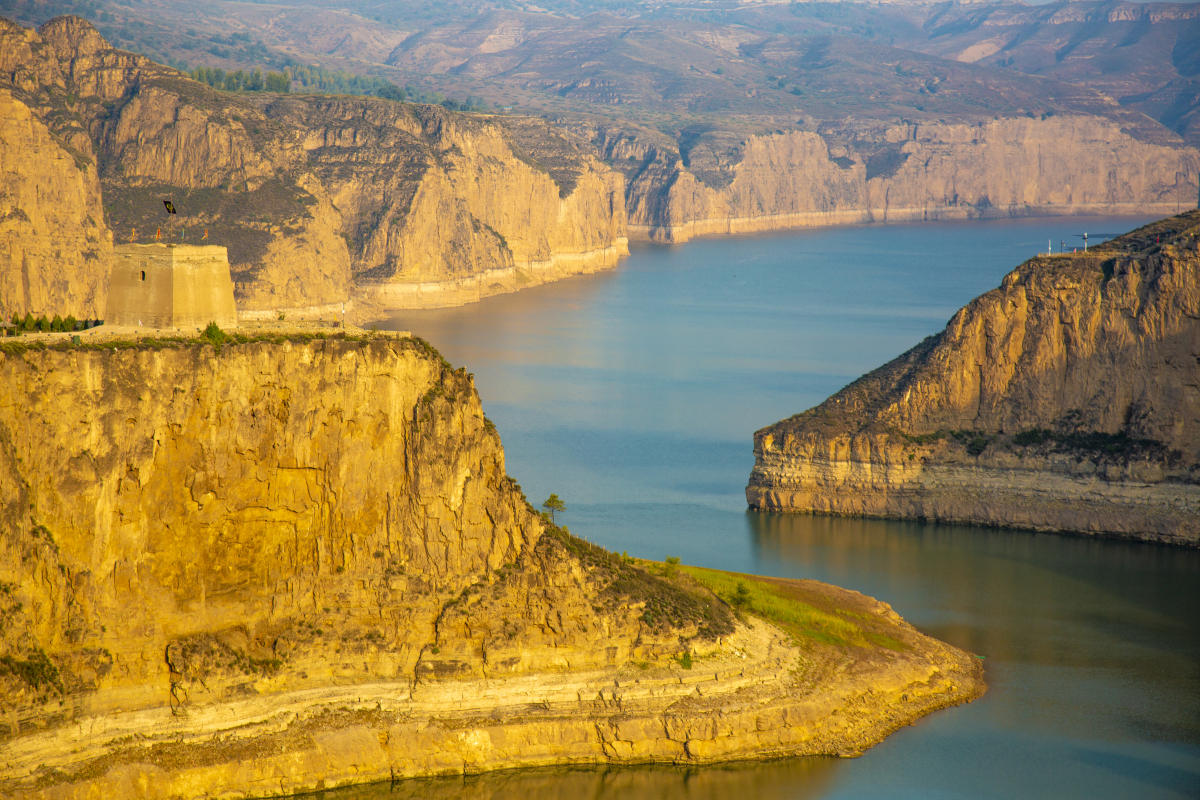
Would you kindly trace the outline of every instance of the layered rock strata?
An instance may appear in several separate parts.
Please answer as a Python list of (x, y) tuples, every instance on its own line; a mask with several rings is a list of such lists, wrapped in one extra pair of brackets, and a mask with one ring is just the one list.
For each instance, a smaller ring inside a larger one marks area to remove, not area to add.
[(840, 124), (737, 138), (727, 134), (709, 134), (686, 148), (665, 136), (627, 126), (576, 126), (626, 177), (629, 236), (658, 241), (683, 242), (694, 236), (855, 223), (945, 220), (1005, 216), (1084, 214), (1174, 213), (1196, 207), (1200, 189), (1200, 152), (1186, 146), (1143, 141), (1110, 119), (1076, 114), (1043, 118), (1005, 118), (976, 122)]
[[(7, 103), (1, 135), (0, 235), (8, 242), (0, 274), (4, 311), (56, 311), (69, 301), (89, 310), (79, 316), (100, 316), (113, 236), (120, 242), (157, 241), (216, 244), (228, 247), (241, 309), (252, 316), (315, 313), (349, 300), (374, 308), (452, 305), (570, 275), (611, 267), (626, 251), (623, 178), (540, 120), (503, 120), (378, 99), (222, 93), (136, 55), (114, 50), (83, 19), (61, 16), (34, 32), (0, 19), (0, 103)], [(46, 278), (48, 259), (62, 254), (69, 269)], [(162, 199), (171, 198), (179, 214), (164, 214)]]
[(883, 603), (808, 581), (803, 588), (830, 613), (846, 613), (888, 646), (841, 647), (791, 639), (764, 622), (736, 620), (725, 603), (678, 578), (662, 578), (544, 524), (506, 473), (499, 437), (481, 409), (469, 375), (448, 365), (420, 340), (388, 336), (331, 339), (266, 333), (254, 340), (121, 342), (0, 349), (0, 769), (0, 797), (205, 797), (229, 792), (270, 796), (393, 777), (561, 763), (700, 762), (790, 754), (857, 752), (930, 710), (966, 700), (982, 692), (980, 661), (914, 631)]
[(1032, 258), (1005, 277), (1002, 285), (961, 309), (944, 330), (810, 410), (755, 433), (755, 463), (746, 492), (751, 508), (907, 517), (1119, 536), (1200, 546), (1200, 214), (1194, 211), (1140, 229), (1086, 253)]

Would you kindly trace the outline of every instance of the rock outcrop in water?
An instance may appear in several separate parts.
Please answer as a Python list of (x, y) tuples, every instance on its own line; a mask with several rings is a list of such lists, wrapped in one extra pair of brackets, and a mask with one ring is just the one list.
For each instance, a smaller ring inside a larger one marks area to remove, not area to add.
[(822, 125), (816, 130), (749, 136), (740, 140), (729, 134), (709, 134), (684, 150), (671, 138), (629, 126), (576, 127), (627, 177), (628, 230), (631, 237), (681, 243), (696, 235), (749, 232), (851, 223), (923, 221), (1006, 216), (1081, 214), (1174, 213), (1196, 207), (1200, 187), (1200, 154), (1194, 148), (1139, 139), (1112, 120), (1079, 114), (1044, 118), (1000, 118), (986, 122)]
[(661, 577), (543, 523), (507, 475), (498, 434), (482, 412), (470, 375), (450, 367), (420, 340), (386, 336), (329, 339), (267, 334), (255, 340), (139, 342), (0, 346), (0, 797), (44, 798), (209, 796), (224, 793), (270, 796), (394, 777), (565, 763), (701, 762), (791, 754), (857, 752), (928, 711), (969, 699), (983, 690), (980, 661), (914, 631), (883, 603), (813, 582), (781, 582), (859, 638), (851, 645), (792, 637), (750, 616), (738, 621), (725, 603), (681, 577)]
[(755, 464), (746, 493), (750, 506), (757, 509), (907, 517), (1119, 536), (1197, 546), (1200, 537), (1200, 212), (1194, 211), (1145, 227), (1081, 254), (1035, 257), (1006, 276), (1002, 285), (961, 309), (944, 330), (814, 408), (755, 433)]
[[(0, 19), (0, 103), (5, 108), (0, 143), (5, 164), (0, 187), (0, 302), (5, 313), (26, 311), (101, 316), (112, 241), (154, 241), (161, 228), (166, 241), (206, 242), (228, 246), (241, 308), (254, 315), (321, 313), (322, 307), (352, 299), (371, 308), (451, 305), (569, 275), (613, 266), (626, 249), (623, 178), (540, 120), (506, 120), (378, 99), (219, 92), (142, 57), (112, 49), (88, 23), (76, 17), (59, 17), (34, 32)], [(172, 198), (180, 214), (163, 214), (163, 198)]]

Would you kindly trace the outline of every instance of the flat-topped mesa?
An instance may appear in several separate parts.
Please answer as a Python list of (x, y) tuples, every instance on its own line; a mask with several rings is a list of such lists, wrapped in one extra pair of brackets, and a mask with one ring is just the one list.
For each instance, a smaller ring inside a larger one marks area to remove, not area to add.
[(750, 506), (755, 509), (907, 517), (1119, 536), (1200, 546), (1200, 211), (1192, 211), (1145, 227), (1081, 254), (1035, 257), (1006, 276), (1001, 286), (959, 310), (944, 331), (857, 381), (814, 408), (756, 432), (755, 463), (746, 492)]
[(843, 646), (792, 636), (752, 617), (740, 623), (726, 603), (680, 574), (662, 577), (544, 523), (506, 473), (499, 435), (483, 414), (470, 374), (453, 369), (422, 341), (388, 334), (332, 338), (269, 334), (225, 339), (218, 348), (201, 339), (106, 340), (100, 346), (0, 344), (0, 798), (275, 796), (395, 777), (571, 763), (704, 762), (785, 755), (859, 752), (928, 711), (972, 699), (984, 690), (979, 660), (912, 630), (887, 606), (855, 593), (810, 583), (797, 588), (853, 638)]
[(106, 320), (110, 325), (182, 330), (202, 329), (211, 321), (223, 328), (236, 328), (238, 320), (226, 247), (164, 244), (128, 244), (114, 247)]

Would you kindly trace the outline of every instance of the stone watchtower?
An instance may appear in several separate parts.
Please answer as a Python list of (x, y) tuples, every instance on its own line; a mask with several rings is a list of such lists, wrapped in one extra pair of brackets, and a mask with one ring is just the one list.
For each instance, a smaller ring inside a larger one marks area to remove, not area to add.
[(226, 247), (164, 244), (128, 244), (115, 246), (105, 322), (110, 325), (169, 329), (204, 328), (212, 321), (223, 327), (237, 327), (237, 315)]

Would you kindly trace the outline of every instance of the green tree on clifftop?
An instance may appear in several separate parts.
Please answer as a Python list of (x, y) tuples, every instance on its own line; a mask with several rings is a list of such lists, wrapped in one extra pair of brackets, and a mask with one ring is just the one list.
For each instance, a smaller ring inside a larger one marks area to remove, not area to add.
[(543, 509), (549, 512), (552, 524), (556, 524), (555, 517), (556, 513), (565, 512), (566, 508), (565, 504), (556, 494), (552, 493), (546, 501), (542, 505)]

